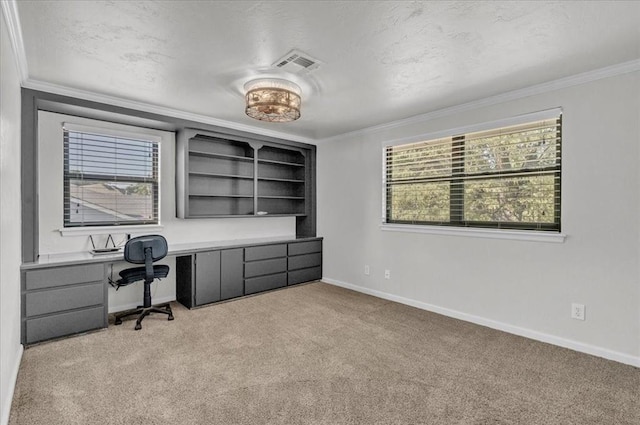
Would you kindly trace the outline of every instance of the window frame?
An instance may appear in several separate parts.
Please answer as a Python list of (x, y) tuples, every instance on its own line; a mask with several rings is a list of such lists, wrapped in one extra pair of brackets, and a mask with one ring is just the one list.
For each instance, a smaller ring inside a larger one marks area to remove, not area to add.
[[(105, 123), (105, 127), (79, 124), (71, 122), (63, 122), (62, 128), (63, 162), (63, 190), (62, 215), (63, 227), (59, 230), (63, 233), (81, 233), (97, 231), (112, 231), (117, 228), (138, 229), (156, 229), (160, 227), (161, 221), (161, 137), (142, 131), (138, 132), (118, 129), (117, 124)], [(69, 159), (65, 149), (67, 132), (84, 133), (153, 143), (154, 154), (152, 179), (129, 176), (123, 177), (116, 175), (95, 175), (78, 173), (79, 178), (91, 181), (115, 180), (125, 182), (140, 183), (138, 182), (152, 183), (152, 206), (155, 216), (153, 220), (117, 221), (107, 221), (84, 223), (70, 223), (67, 211), (70, 207), (70, 182), (77, 174), (69, 172)]]
[[(463, 200), (454, 209), (455, 201), (449, 200), (450, 212), (450, 220), (439, 222), (419, 222), (387, 219), (390, 214), (387, 203), (391, 186), (387, 184), (388, 175), (387, 162), (387, 150), (392, 147), (447, 138), (451, 138), (452, 156), (452, 164), (450, 177), (446, 181), (459, 183), (464, 173), (463, 165), (464, 155), (456, 155), (455, 152), (460, 152), (460, 147), (464, 148), (464, 136), (473, 133), (495, 130), (506, 127), (515, 126), (543, 120), (560, 119), (559, 129), (560, 137), (558, 143), (560, 156), (562, 148), (562, 108), (551, 109), (504, 119), (472, 125), (382, 143), (382, 204), (381, 229), (386, 230), (419, 233), (465, 235), (484, 237), (532, 240), (546, 240), (562, 243), (566, 236), (561, 231), (561, 218), (562, 196), (561, 186), (562, 174), (562, 161), (553, 167), (558, 176), (555, 180), (554, 199), (554, 223), (515, 223), (495, 221), (472, 221), (462, 220)], [(464, 186), (451, 185), (450, 192), (453, 196), (455, 190), (464, 192)], [(488, 178), (501, 178), (491, 176)]]

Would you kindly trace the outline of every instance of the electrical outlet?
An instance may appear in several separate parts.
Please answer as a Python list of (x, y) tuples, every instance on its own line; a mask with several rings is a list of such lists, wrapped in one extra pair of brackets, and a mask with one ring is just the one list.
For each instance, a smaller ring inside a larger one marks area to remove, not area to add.
[(585, 306), (584, 304), (572, 303), (571, 308), (571, 317), (574, 319), (581, 320), (585, 321)]
[(385, 269), (384, 275), (385, 279), (390, 279), (391, 275), (391, 273), (389, 269)]
[(368, 276), (369, 274), (370, 276), (370, 267), (369, 265), (365, 265), (364, 268), (364, 274)]

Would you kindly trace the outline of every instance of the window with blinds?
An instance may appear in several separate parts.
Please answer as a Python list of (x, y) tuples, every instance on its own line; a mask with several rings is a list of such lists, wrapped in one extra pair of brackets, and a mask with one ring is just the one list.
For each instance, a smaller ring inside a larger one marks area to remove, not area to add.
[(391, 223), (554, 231), (560, 230), (561, 172), (561, 114), (553, 118), (404, 145), (385, 147), (385, 222)]
[(95, 132), (74, 131), (66, 126), (63, 131), (64, 143), (64, 227), (158, 224), (158, 141), (133, 139)]

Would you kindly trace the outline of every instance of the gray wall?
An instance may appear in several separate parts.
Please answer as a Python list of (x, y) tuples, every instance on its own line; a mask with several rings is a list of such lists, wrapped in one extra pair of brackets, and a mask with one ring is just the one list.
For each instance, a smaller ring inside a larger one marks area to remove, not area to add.
[[(325, 237), (323, 275), (328, 281), (453, 316), (628, 363), (640, 365), (640, 275), (639, 271), (640, 117), (640, 72), (634, 72), (490, 106), (480, 107), (398, 127), (354, 134), (318, 144), (318, 234)], [(563, 107), (562, 228), (567, 237), (564, 243), (553, 243), (446, 235), (389, 232), (380, 230), (382, 210), (382, 147), (384, 142), (555, 108)], [(569, 318), (571, 302), (586, 304), (586, 322)], [(371, 265), (371, 275), (364, 275), (364, 264)], [(391, 269), (391, 279), (384, 279), (384, 269)]]
[(21, 246), (20, 223), (21, 219), (20, 168), (20, 80), (3, 12), (0, 21), (0, 183), (0, 396), (0, 424), (5, 424), (8, 420), (14, 386), (22, 351), (20, 343), (20, 280)]

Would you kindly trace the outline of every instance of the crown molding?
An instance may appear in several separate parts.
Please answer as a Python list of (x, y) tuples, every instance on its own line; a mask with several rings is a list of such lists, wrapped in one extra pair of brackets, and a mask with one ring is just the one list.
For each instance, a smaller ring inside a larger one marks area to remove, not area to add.
[(14, 0), (1, 1), (1, 6), (7, 27), (10, 41), (12, 46), (21, 83), (24, 83), (28, 77), (28, 69), (23, 39), (17, 7), (17, 2)]
[(387, 123), (361, 129), (317, 140), (316, 143), (322, 143), (339, 140), (344, 138), (370, 135), (389, 130), (456, 114), (462, 112), (507, 102), (587, 83), (633, 72), (640, 71), (640, 59), (634, 60), (570, 76), (516, 90), (438, 110)]
[(311, 144), (317, 143), (314, 139), (261, 128), (193, 113), (183, 111), (175, 109), (151, 104), (93, 92), (68, 87), (32, 79), (28, 78), (22, 85), (24, 88), (81, 99), (155, 114), (172, 117), (225, 128), (264, 136), (277, 138)]
[(338, 140), (348, 137), (371, 135), (376, 133), (452, 115), (462, 112), (507, 102), (587, 83), (628, 73), (640, 71), (640, 59), (618, 64), (543, 83), (485, 98), (387, 123), (361, 129), (321, 139), (315, 139), (279, 132), (174, 109), (155, 105), (68, 87), (27, 78), (21, 86), (31, 89), (137, 110), (173, 117), (260, 135), (296, 141), (309, 144), (315, 144)]
[(317, 139), (280, 132), (160, 106), (63, 86), (32, 79), (28, 76), (28, 68), (19, 18), (16, 0), (4, 0), (0, 2), (7, 24), (10, 39), (21, 80), (22, 87), (137, 110), (208, 124), (265, 136), (286, 139), (309, 144), (315, 144), (338, 140), (348, 137), (371, 135), (376, 133), (452, 115), (466, 111), (489, 106), (591, 82), (632, 72), (640, 71), (640, 58), (630, 61), (574, 75), (485, 98), (387, 123), (348, 132), (325, 138)]

